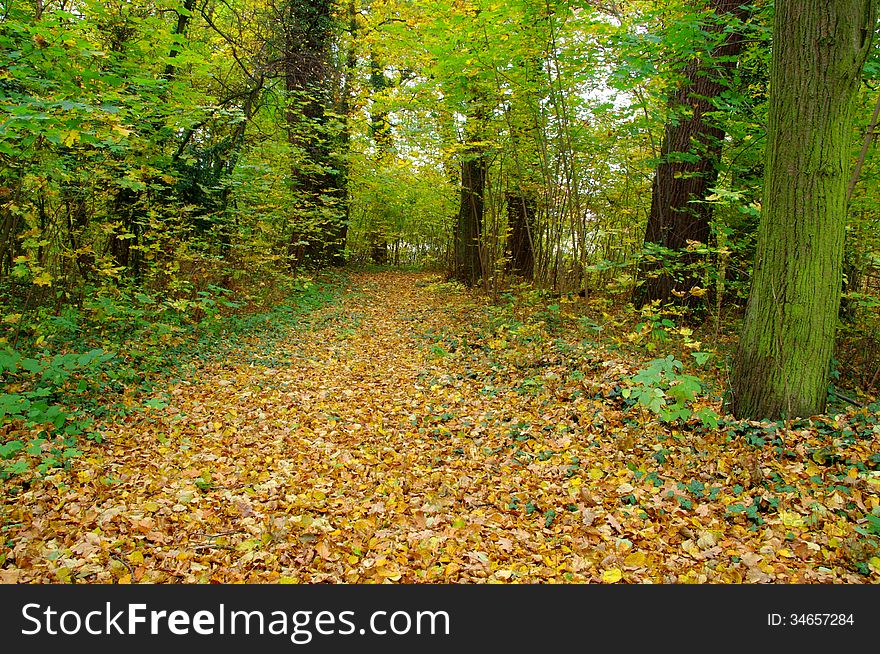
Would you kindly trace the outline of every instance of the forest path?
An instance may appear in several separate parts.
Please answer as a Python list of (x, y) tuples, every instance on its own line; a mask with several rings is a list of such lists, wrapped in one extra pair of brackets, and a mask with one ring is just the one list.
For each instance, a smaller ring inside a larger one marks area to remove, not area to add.
[[(74, 463), (76, 484), (74, 488), (47, 484), (30, 490), (15, 517), (29, 528), (18, 534), (15, 558), (21, 569), (15, 580), (164, 581), (460, 581), (488, 579), (589, 579), (600, 535), (587, 536), (582, 518), (566, 510), (576, 489), (565, 482), (568, 458), (561, 452), (539, 462), (528, 441), (541, 428), (532, 421), (553, 425), (551, 415), (539, 417), (534, 395), (516, 393), (517, 379), (487, 385), (488, 362), (462, 341), (467, 333), (476, 346), (480, 336), (470, 332), (486, 304), (446, 286), (430, 275), (379, 273), (352, 275), (351, 292), (340, 305), (328, 305), (310, 318), (311, 329), (294, 330), (275, 344), (273, 353), (251, 361), (231, 358), (201, 367), (198, 376), (168, 389), (170, 406), (105, 426), (103, 445), (85, 444), (86, 454)], [(556, 449), (564, 450), (572, 438), (551, 434)], [(450, 352), (460, 340), (467, 358)]]
[[(349, 291), (340, 303), (320, 308), (303, 327), (288, 331), (265, 356), (251, 357), (244, 352), (202, 367), (196, 376), (165, 390), (168, 407), (133, 414), (103, 427), (104, 444), (85, 443), (72, 468), (38, 481), (3, 505), (12, 558), (0, 570), (1, 581), (359, 582), (602, 581), (781, 581), (822, 579), (818, 548), (805, 539), (785, 540), (802, 518), (795, 512), (765, 515), (761, 532), (728, 511), (746, 484), (734, 463), (743, 449), (722, 434), (694, 436), (632, 419), (609, 394), (627, 370), (598, 345), (548, 336), (543, 323), (503, 314), (478, 297), (429, 275), (386, 272), (351, 275)], [(808, 474), (793, 464), (789, 480)]]

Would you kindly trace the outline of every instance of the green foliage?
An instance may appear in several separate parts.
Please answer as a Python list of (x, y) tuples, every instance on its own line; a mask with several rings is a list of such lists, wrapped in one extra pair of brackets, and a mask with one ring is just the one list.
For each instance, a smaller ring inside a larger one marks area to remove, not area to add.
[[(78, 454), (75, 438), (91, 428), (92, 419), (71, 408), (76, 405), (78, 399), (95, 390), (96, 380), (104, 364), (111, 360), (116, 354), (97, 349), (81, 354), (69, 353), (40, 358), (25, 357), (18, 351), (8, 347), (0, 352), (0, 374), (8, 391), (0, 395), (0, 429), (10, 425), (4, 432), (23, 430), (35, 436), (8, 440), (0, 446), (0, 456), (4, 461), (0, 474), (4, 477), (26, 471), (35, 459), (37, 471), (44, 472), (52, 467), (63, 464)], [(8, 461), (22, 449), (30, 458)]]
[(683, 363), (670, 355), (652, 361), (635, 375), (624, 380), (624, 386), (620, 389), (621, 396), (634, 404), (645, 408), (657, 415), (665, 422), (687, 421), (696, 417), (705, 427), (716, 428), (720, 417), (712, 410), (706, 407), (695, 409), (694, 404), (704, 391), (704, 384), (698, 377), (683, 373)]
[[(101, 443), (101, 432), (95, 429), (95, 419), (137, 409), (137, 402), (127, 401), (149, 392), (161, 381), (211, 357), (218, 357), (234, 350), (245, 356), (254, 348), (254, 335), (261, 336), (264, 344), (280, 327), (304, 320), (310, 312), (335, 300), (345, 277), (327, 274), (318, 279), (302, 276), (277, 281), (272, 295), (233, 299), (231, 291), (215, 286), (177, 298), (157, 296), (135, 289), (125, 292), (115, 286), (97, 290), (78, 308), (68, 304), (59, 315), (41, 314), (30, 321), (27, 332), (17, 331), (21, 347), (0, 349), (0, 430), (7, 435), (0, 448), (3, 465), (0, 475), (8, 476), (34, 470), (42, 475), (54, 467), (65, 465), (78, 454), (77, 439), (84, 437)], [(143, 407), (159, 410), (168, 404), (159, 398), (143, 399)], [(249, 356), (261, 357), (259, 346)]]
[(353, 195), (351, 207), (351, 222), (348, 244), (353, 262), (365, 262), (375, 259), (374, 248), (381, 243), (388, 259), (377, 263), (392, 263), (399, 266), (415, 264), (432, 267), (443, 267), (457, 191), (439, 170), (413, 168), (403, 159), (376, 166), (370, 159), (358, 159), (353, 162), (351, 189)]

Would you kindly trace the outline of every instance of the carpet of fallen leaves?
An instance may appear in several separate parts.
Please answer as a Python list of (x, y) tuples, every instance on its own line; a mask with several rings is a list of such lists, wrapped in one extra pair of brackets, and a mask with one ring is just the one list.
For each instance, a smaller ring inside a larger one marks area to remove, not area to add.
[[(248, 352), (203, 366), (196, 375), (165, 390), (165, 402), (101, 426), (104, 443), (86, 442), (70, 470), (58, 471), (3, 495), (0, 517), (8, 550), (0, 575), (4, 582), (467, 582), (776, 583), (817, 582), (878, 583), (880, 564), (865, 518), (877, 513), (880, 478), (868, 459), (878, 452), (878, 428), (844, 443), (818, 430), (792, 428), (781, 435), (789, 455), (732, 438), (724, 429), (675, 428), (614, 398), (613, 388), (640, 365), (615, 352), (562, 333), (551, 338), (536, 324), (528, 346), (486, 326), (488, 302), (428, 275), (385, 272), (353, 274), (343, 302), (321, 309), (308, 326), (292, 330), (260, 357)], [(833, 458), (814, 456), (821, 447), (836, 449)]]

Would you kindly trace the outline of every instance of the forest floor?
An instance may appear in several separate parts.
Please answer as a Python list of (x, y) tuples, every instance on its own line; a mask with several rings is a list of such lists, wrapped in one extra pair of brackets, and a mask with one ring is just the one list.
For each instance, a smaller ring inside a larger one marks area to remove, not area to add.
[(563, 317), (500, 311), (484, 299), (424, 273), (352, 273), (346, 294), (257, 356), (245, 350), (202, 366), (192, 377), (168, 387), (152, 408), (100, 425), (104, 443), (85, 442), (72, 465), (3, 494), (0, 519), (8, 551), (0, 570), (3, 582), (674, 582), (880, 582), (880, 474), (876, 469), (880, 430), (865, 413), (792, 424), (705, 427), (692, 418), (665, 422), (645, 407), (626, 400), (620, 391), (643, 365)]

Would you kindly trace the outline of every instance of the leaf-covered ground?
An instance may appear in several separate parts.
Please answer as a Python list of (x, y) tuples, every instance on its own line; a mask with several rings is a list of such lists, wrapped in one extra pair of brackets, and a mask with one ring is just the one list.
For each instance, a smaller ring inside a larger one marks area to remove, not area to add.
[(779, 426), (723, 423), (711, 430), (695, 419), (666, 422), (621, 395), (621, 385), (645, 364), (582, 327), (592, 321), (566, 321), (567, 310), (518, 316), (430, 276), (386, 272), (354, 275), (343, 303), (322, 308), (308, 326), (274, 339), (271, 351), (254, 347), (202, 367), (197, 374), (154, 397), (148, 409), (100, 426), (104, 443), (86, 442), (69, 471), (5, 483), (0, 518), (5, 546), (0, 578), (6, 582), (724, 582), (879, 582), (880, 474), (876, 471), (880, 428), (868, 412)]

